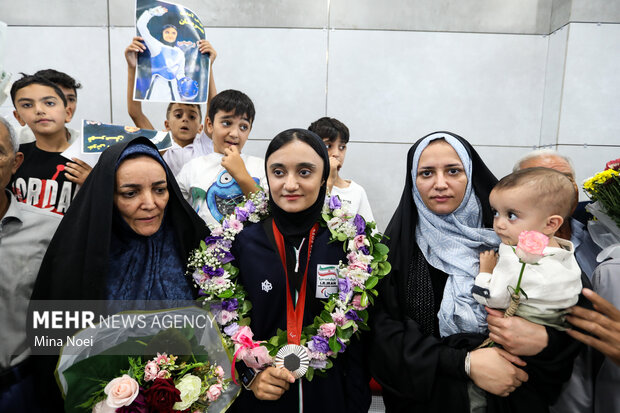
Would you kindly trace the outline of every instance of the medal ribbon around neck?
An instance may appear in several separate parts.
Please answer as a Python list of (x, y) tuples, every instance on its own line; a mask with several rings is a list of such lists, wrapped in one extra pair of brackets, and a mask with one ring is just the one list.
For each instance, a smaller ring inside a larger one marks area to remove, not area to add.
[(300, 344), (304, 312), (308, 270), (311, 252), (316, 233), (318, 229), (318, 223), (314, 224), (310, 231), (308, 247), (307, 259), (302, 284), (297, 301), (294, 305), (290, 290), (286, 259), (286, 254), (285, 250), (284, 239), (277, 227), (274, 219), (272, 225), (274, 236), (280, 257), (283, 266), (286, 279), (287, 309), (287, 342), (290, 344)]

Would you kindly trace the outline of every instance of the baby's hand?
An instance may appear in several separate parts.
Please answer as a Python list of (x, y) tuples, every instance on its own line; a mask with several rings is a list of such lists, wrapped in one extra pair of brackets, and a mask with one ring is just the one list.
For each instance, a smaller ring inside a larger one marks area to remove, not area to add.
[(485, 251), (480, 253), (480, 272), (488, 273), (492, 273), (497, 263), (498, 256), (497, 252), (493, 250), (488, 250), (490, 251)]

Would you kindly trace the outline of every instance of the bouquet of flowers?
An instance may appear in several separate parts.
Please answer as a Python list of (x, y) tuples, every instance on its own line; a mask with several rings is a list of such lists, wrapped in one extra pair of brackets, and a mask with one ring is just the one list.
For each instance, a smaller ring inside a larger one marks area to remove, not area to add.
[[(584, 189), (592, 201), (598, 204), (602, 208), (604, 213), (615, 222), (616, 226), (620, 229), (620, 158), (615, 160), (608, 162), (604, 171), (598, 173), (594, 176), (584, 181), (583, 186)], [(593, 214), (599, 219), (599, 215)]]
[[(208, 313), (195, 307), (149, 313), (124, 313), (130, 316), (139, 317), (139, 326), (115, 328), (99, 324), (81, 331), (75, 335), (76, 339), (93, 335), (95, 346), (82, 348), (65, 345), (58, 366), (58, 378), (65, 394), (65, 412), (120, 412), (124, 413), (225, 411), (236, 395), (239, 387), (230, 384), (230, 361), (224, 348), (222, 338), (216, 325), (210, 326)], [(205, 325), (162, 328), (161, 321), (172, 316), (190, 318), (204, 317)]]
[(224, 372), (222, 367), (208, 362), (199, 362), (195, 359), (191, 362), (178, 362), (178, 356), (157, 353), (152, 359), (143, 362), (141, 358), (128, 357), (129, 369), (120, 371), (122, 376), (117, 377), (106, 383), (101, 383), (100, 389), (93, 394), (89, 400), (81, 405), (88, 409), (95, 403), (91, 410), (98, 413), (119, 412), (143, 412), (154, 411), (163, 412), (186, 411), (203, 411), (213, 402), (217, 400), (228, 385), (228, 380), (224, 380)]
[(585, 209), (597, 219), (588, 221), (588, 231), (595, 243), (603, 249), (596, 258), (599, 262), (611, 257), (620, 256), (620, 158), (607, 163), (605, 170), (584, 181), (583, 187), (587, 194), (592, 199), (593, 203), (587, 205)]

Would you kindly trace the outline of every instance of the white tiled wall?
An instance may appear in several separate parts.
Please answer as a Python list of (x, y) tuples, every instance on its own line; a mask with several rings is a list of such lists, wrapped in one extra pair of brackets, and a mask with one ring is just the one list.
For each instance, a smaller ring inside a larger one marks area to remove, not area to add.
[[(552, 145), (574, 159), (579, 181), (595, 173), (610, 159), (620, 157), (620, 118), (618, 112), (620, 97), (620, 24), (564, 23), (574, 9), (590, 17), (602, 15), (586, 0), (573, 0), (569, 8), (565, 1), (549, 0), (506, 1), (501, 8), (496, 0), (439, 1), (423, 0), (379, 2), (342, 0), (267, 0), (259, 2), (236, 0), (188, 1), (184, 3), (200, 15), (208, 26), (207, 35), (219, 54), (213, 67), (218, 91), (233, 87), (247, 93), (254, 101), (258, 115), (245, 152), (261, 157), (271, 137), (285, 128), (306, 126), (324, 114), (339, 118), (351, 128), (351, 141), (342, 174), (365, 186), (380, 227), (384, 230), (400, 198), (405, 175), (405, 154), (414, 141), (434, 130), (450, 130), (471, 140), (498, 178), (510, 172), (514, 161), (537, 145)], [(124, 0), (49, 1), (27, 0), (20, 2), (0, 2), (0, 19), (8, 23), (5, 66), (8, 71), (29, 73), (49, 67), (68, 72), (82, 82), (77, 113), (71, 126), (77, 127), (81, 118), (130, 123), (126, 110), (126, 66), (122, 52), (133, 36), (133, 2)], [(156, 126), (162, 126), (166, 104), (147, 103), (143, 109)], [(9, 99), (0, 108), (0, 114), (13, 116)], [(600, 11), (610, 9), (599, 0)], [(549, 27), (560, 28), (549, 35)]]

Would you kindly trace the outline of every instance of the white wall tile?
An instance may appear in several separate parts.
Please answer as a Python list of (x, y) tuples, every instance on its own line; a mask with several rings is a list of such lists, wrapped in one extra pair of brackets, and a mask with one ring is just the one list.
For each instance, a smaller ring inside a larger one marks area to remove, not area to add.
[[(50, 68), (65, 72), (75, 78), (83, 85), (78, 91), (78, 103), (76, 112), (69, 126), (78, 130), (81, 126), (81, 118), (94, 119), (110, 122), (110, 81), (107, 28), (97, 27), (21, 27), (9, 26), (7, 33), (8, 40), (5, 59), (7, 71), (13, 73), (13, 80), (20, 78), (19, 71), (30, 75), (38, 70)], [(13, 112), (10, 98), (4, 102), (2, 110), (4, 114)]]
[(492, 0), (385, 0), (380, 2), (373, 0), (330, 0), (330, 27), (350, 29), (419, 30), (469, 32), (518, 33), (539, 34), (548, 33), (552, 0), (504, 0), (500, 2)]
[(544, 94), (540, 140), (540, 145), (548, 145), (557, 143), (562, 95), (562, 90), (564, 79), (565, 60), (566, 56), (568, 34), (569, 30), (566, 26), (549, 35), (549, 41), (548, 52), (546, 60), (546, 71), (544, 89)]
[(358, 31), (337, 30), (330, 32), (328, 115), (340, 118), (350, 127), (353, 139), (369, 141), (384, 141), (397, 142), (408, 141), (436, 130), (450, 130), (467, 137), (475, 144), (534, 145), (539, 141), (547, 47), (547, 39), (541, 36), (411, 32)]
[(591, 24), (571, 23), (569, 27), (568, 48), (560, 123), (559, 144), (620, 144), (620, 118), (618, 114), (620, 98), (620, 24)]
[(108, 24), (107, 9), (108, 1), (96, 0), (22, 0), (18, 1), (6, 0), (0, 1), (0, 19), (10, 25), (37, 26), (104, 26)]
[[(258, 1), (236, 0), (182, 0), (181, 2), (173, 1), (169, 2), (180, 4), (188, 8), (198, 15), (204, 25), (208, 27), (270, 27), (323, 28), (327, 23), (327, 1), (307, 0), (262, 0)], [(135, 1), (121, 0), (110, 0), (110, 21), (112, 25), (123, 26), (134, 26)]]
[(207, 36), (219, 54), (213, 66), (217, 90), (236, 89), (245, 93), (253, 100), (256, 110), (256, 117), (250, 137), (252, 139), (270, 139), (283, 130), (290, 128), (307, 127), (311, 122), (325, 113), (326, 61), (326, 31), (305, 29), (294, 30), (286, 29), (209, 29)]

